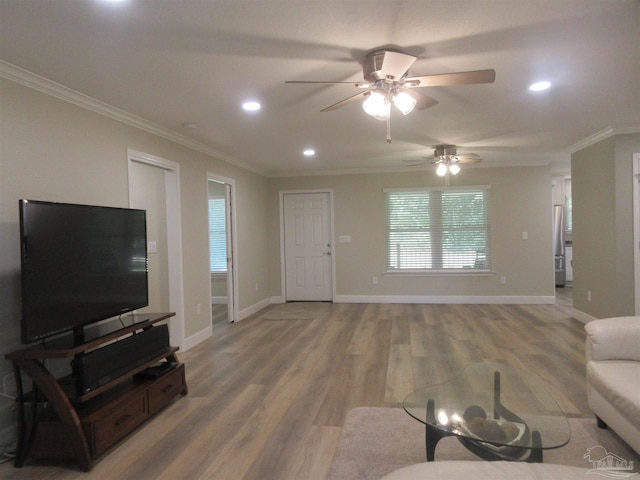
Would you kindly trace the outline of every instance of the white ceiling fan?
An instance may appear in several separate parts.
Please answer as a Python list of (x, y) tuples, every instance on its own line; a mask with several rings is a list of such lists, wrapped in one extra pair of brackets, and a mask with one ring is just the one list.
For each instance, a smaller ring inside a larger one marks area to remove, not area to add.
[(495, 73), (493, 69), (419, 76), (409, 76), (408, 70), (418, 58), (396, 49), (377, 49), (368, 53), (363, 64), (363, 82), (298, 81), (288, 81), (284, 83), (299, 84), (349, 84), (361, 89), (362, 91), (325, 108), (320, 112), (335, 110), (359, 99), (365, 99), (362, 105), (366, 113), (378, 119), (387, 121), (387, 143), (391, 142), (389, 127), (390, 112), (392, 104), (405, 115), (411, 112), (414, 108), (421, 110), (437, 105), (438, 101), (414, 90), (418, 88), (427, 87), (490, 83), (495, 82)]

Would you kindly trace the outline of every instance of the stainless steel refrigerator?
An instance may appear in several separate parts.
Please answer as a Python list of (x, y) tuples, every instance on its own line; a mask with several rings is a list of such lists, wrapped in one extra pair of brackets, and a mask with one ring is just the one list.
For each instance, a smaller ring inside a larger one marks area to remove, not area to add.
[(564, 230), (563, 205), (553, 205), (553, 246), (554, 254), (555, 276), (555, 281), (556, 287), (564, 287), (566, 283), (565, 244)]

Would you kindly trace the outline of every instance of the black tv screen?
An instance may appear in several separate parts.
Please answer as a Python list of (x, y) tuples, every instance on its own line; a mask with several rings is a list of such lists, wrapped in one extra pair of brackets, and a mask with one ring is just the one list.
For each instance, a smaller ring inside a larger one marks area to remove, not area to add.
[(85, 325), (122, 314), (148, 305), (148, 268), (146, 244), (146, 212), (142, 210), (25, 200), (20, 200), (20, 219), (22, 283), (22, 319), (21, 324), (22, 342), (26, 344), (67, 331), (78, 329)]

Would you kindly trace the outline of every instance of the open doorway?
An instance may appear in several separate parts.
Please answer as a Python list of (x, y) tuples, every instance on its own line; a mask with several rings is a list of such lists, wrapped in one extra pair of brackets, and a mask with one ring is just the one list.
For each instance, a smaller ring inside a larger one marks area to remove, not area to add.
[(233, 180), (209, 174), (207, 188), (208, 194), (209, 262), (211, 297), (212, 326), (217, 323), (232, 322), (237, 318), (235, 260), (235, 236), (234, 221)]
[(553, 249), (555, 292), (556, 304), (573, 307), (573, 244), (572, 235), (573, 219), (571, 174), (557, 175), (552, 178), (553, 222)]

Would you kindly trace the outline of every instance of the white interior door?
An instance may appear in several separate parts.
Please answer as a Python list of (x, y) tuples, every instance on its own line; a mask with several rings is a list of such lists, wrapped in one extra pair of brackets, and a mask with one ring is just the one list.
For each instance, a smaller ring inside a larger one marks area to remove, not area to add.
[(284, 245), (286, 300), (291, 301), (332, 301), (332, 247), (330, 193), (326, 192), (319, 193), (288, 193), (283, 195)]
[[(163, 281), (169, 283), (165, 291), (169, 301), (169, 311), (177, 313), (169, 322), (171, 344), (185, 351), (184, 308), (182, 253), (182, 236), (180, 214), (180, 171), (178, 163), (148, 154), (130, 149), (128, 153), (129, 160), (128, 167), (130, 207), (137, 208), (137, 203), (142, 200), (137, 193), (140, 183), (148, 182), (150, 178), (144, 178), (153, 172), (153, 168), (160, 168), (163, 174), (164, 186), (154, 186), (163, 192), (164, 202), (165, 235), (162, 241), (166, 240), (166, 271), (163, 275)], [(144, 167), (140, 170), (136, 168), (136, 165)], [(163, 307), (156, 304), (157, 309)]]

